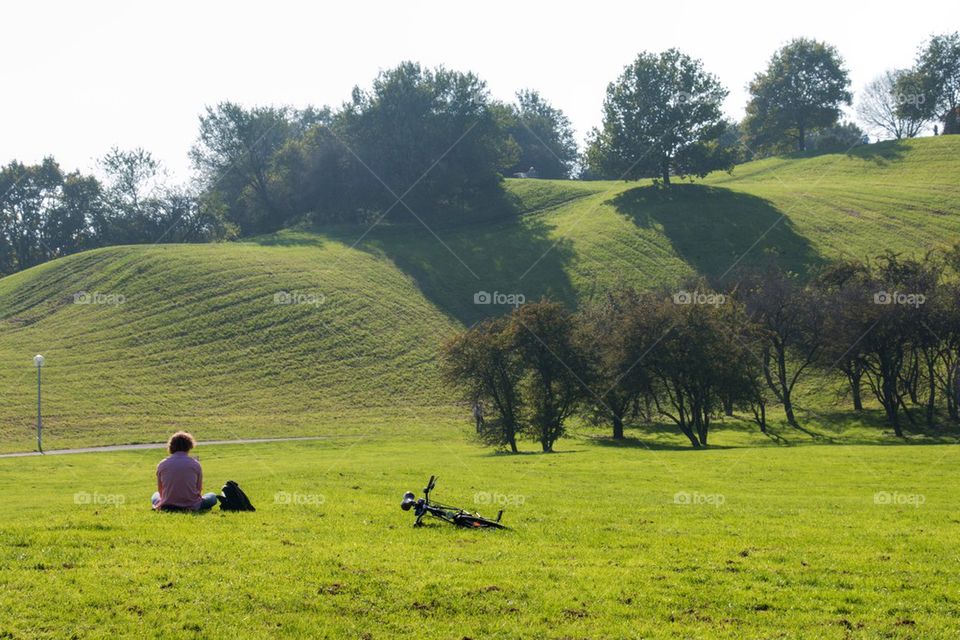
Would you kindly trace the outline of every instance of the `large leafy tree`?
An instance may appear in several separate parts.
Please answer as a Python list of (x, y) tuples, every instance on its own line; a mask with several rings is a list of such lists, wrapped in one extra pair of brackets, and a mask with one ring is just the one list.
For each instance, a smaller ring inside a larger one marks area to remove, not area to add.
[(761, 347), (762, 372), (769, 389), (784, 408), (788, 423), (792, 426), (799, 426), (794, 412), (793, 391), (801, 377), (817, 360), (823, 348), (823, 306), (812, 288), (803, 285), (796, 274), (784, 271), (774, 266), (749, 275), (741, 285), (741, 297), (748, 313), (754, 322)]
[(791, 144), (798, 151), (806, 150), (807, 136), (813, 129), (830, 127), (839, 120), (841, 106), (851, 104), (852, 96), (848, 89), (849, 79), (842, 58), (833, 46), (812, 39), (800, 38), (792, 41), (774, 54), (765, 71), (757, 74), (749, 86), (751, 97), (746, 108), (747, 113), (744, 124), (751, 146), (756, 150), (781, 151)]
[(233, 102), (224, 102), (209, 108), (200, 118), (200, 128), (197, 140), (191, 150), (191, 158), (207, 194), (226, 206), (232, 221), (238, 225), (244, 234), (275, 230), (283, 225), (290, 213), (279, 204), (271, 176), (273, 158), (277, 151), (290, 140), (302, 135), (307, 128), (329, 118), (328, 111), (311, 109), (299, 111), (285, 107), (258, 107), (246, 108)]
[(757, 399), (758, 387), (755, 372), (755, 356), (748, 351), (750, 327), (740, 308), (732, 302), (718, 305), (690, 304), (676, 304), (667, 299), (660, 302), (658, 311), (667, 322), (668, 329), (651, 352), (648, 365), (653, 375), (655, 391), (654, 397), (659, 413), (673, 421), (696, 448), (707, 446), (711, 420), (720, 414), (724, 404), (741, 405), (754, 403)]
[(53, 158), (48, 157), (34, 166), (14, 161), (0, 169), (0, 275), (31, 267), (40, 263), (87, 247), (91, 238), (87, 215), (95, 209), (100, 189), (94, 178), (77, 173), (65, 174)]
[(519, 156), (513, 164), (505, 168), (506, 175), (528, 171), (532, 166), (540, 178), (569, 178), (577, 159), (578, 151), (573, 129), (568, 117), (559, 109), (554, 107), (536, 91), (527, 89), (516, 93), (516, 103), (506, 107), (506, 130), (518, 147)]
[(509, 330), (513, 348), (517, 351), (525, 373), (521, 388), (527, 403), (527, 429), (531, 437), (539, 441), (544, 452), (552, 452), (554, 443), (566, 433), (566, 423), (586, 396), (587, 390), (584, 381), (587, 374), (587, 359), (574, 337), (574, 320), (572, 314), (558, 303), (543, 300), (537, 303), (522, 305), (511, 314)]
[(588, 173), (593, 176), (622, 179), (659, 177), (665, 186), (670, 184), (671, 175), (703, 177), (712, 170), (729, 168), (732, 164), (731, 156), (717, 144), (726, 127), (720, 110), (727, 91), (715, 76), (705, 71), (701, 62), (673, 49), (660, 53), (641, 53), (607, 89), (602, 128), (592, 132), (586, 157)]
[(461, 391), (464, 399), (471, 403), (481, 403), (489, 412), (479, 435), (484, 442), (496, 446), (509, 447), (512, 452), (518, 452), (517, 439), (523, 428), (523, 415), (524, 405), (520, 385), (524, 370), (517, 351), (512, 348), (507, 330), (508, 322), (504, 317), (484, 321), (444, 343), (442, 350), (442, 370), (446, 380)]
[(943, 124), (943, 134), (960, 134), (960, 31), (932, 37), (918, 56), (915, 72), (923, 89), (924, 100), (919, 105), (905, 104), (902, 110), (907, 114), (917, 111), (931, 119), (939, 119)]
[(354, 89), (352, 99), (334, 118), (333, 129), (349, 150), (349, 159), (358, 184), (350, 195), (355, 209), (361, 214), (403, 221), (460, 215), (480, 208), (501, 191), (499, 168), (511, 164), (509, 139), (491, 103), (486, 84), (475, 75), (439, 68), (431, 70), (412, 62), (404, 62), (396, 68), (381, 72), (369, 90)]
[(588, 306), (579, 313), (577, 337), (583, 353), (587, 354), (590, 375), (587, 380), (592, 392), (588, 398), (594, 422), (612, 424), (612, 438), (623, 439), (625, 423), (642, 401), (650, 399), (652, 394), (652, 376), (647, 358), (668, 327), (662, 314), (656, 313), (657, 307), (655, 299), (649, 294), (641, 294), (631, 289), (611, 291), (601, 299)]

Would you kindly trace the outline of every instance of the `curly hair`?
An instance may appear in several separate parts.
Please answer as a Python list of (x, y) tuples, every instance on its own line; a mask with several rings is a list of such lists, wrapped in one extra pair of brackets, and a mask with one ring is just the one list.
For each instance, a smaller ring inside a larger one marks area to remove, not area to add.
[(167, 446), (168, 452), (171, 454), (178, 452), (189, 452), (195, 445), (195, 439), (190, 433), (183, 431), (178, 431), (172, 435), (168, 441)]

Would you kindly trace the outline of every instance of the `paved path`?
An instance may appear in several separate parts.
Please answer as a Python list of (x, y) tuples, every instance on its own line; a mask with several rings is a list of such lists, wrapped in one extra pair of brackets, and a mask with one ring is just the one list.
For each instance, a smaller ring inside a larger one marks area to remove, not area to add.
[[(151, 443), (118, 445), (65, 449), (47, 450), (42, 454), (37, 451), (9, 453), (0, 454), (0, 458), (9, 458), (48, 455), (59, 455), (119, 451), (155, 449), (164, 449), (167, 445), (166, 441), (159, 443)], [(198, 441), (197, 446), (244, 444), (279, 442), (312, 441), (328, 439), (334, 436), (306, 436), (298, 437), (262, 438), (226, 440)]]

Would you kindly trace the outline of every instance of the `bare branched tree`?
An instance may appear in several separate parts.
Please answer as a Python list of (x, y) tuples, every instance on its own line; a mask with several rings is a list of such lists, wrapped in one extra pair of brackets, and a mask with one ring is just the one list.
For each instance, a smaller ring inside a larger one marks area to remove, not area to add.
[(876, 135), (883, 137), (891, 136), (897, 139), (916, 137), (928, 122), (918, 115), (915, 109), (908, 114), (899, 108), (902, 103), (923, 100), (923, 94), (918, 92), (912, 94), (901, 91), (905, 85), (903, 78), (908, 72), (904, 70), (894, 70), (885, 72), (867, 84), (861, 92), (856, 107), (857, 112), (862, 122)]

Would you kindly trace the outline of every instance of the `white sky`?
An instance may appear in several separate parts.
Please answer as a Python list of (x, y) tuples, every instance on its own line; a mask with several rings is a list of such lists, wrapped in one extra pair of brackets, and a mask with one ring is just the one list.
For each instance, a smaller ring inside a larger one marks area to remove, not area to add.
[(5, 4), (0, 15), (0, 164), (15, 158), (32, 162), (52, 153), (66, 169), (92, 169), (95, 159), (115, 145), (125, 148), (141, 146), (151, 151), (176, 175), (185, 176), (189, 166), (187, 156), (203, 106), (228, 99), (245, 104), (340, 105), (356, 83), (366, 87), (378, 71), (406, 59), (479, 73), (496, 98), (510, 99), (517, 88), (533, 87), (570, 116), (580, 138), (599, 121), (605, 88), (641, 50), (658, 51), (674, 46), (703, 61), (731, 92), (725, 110), (733, 117), (742, 116), (748, 80), (763, 67), (776, 48), (795, 36), (815, 37), (835, 45), (846, 60), (855, 91), (883, 69), (910, 66), (918, 46), (930, 35), (960, 29), (952, 1), (898, 3), (888, 10), (877, 3), (810, 0), (796, 3), (756, 2), (602, 2), (571, 4), (521, 1), (476, 3), (473, 10), (455, 2), (339, 1), (326, 8), (319, 3), (169, 0), (164, 2), (32, 0)]

